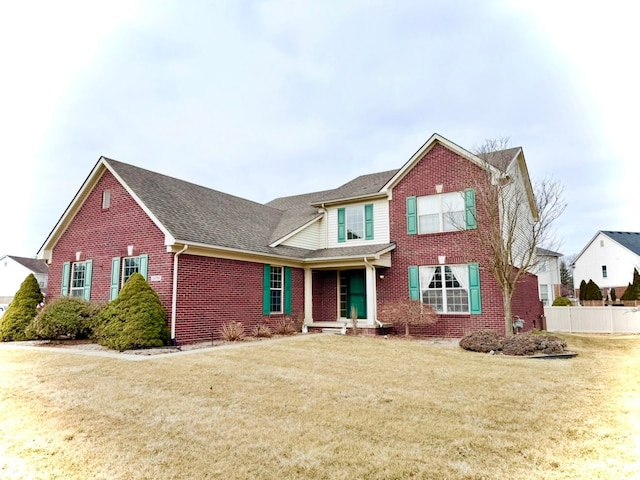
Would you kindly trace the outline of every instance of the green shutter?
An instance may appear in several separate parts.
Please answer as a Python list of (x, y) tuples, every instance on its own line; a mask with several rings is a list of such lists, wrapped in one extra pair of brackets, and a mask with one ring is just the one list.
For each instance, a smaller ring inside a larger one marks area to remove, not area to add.
[(412, 235), (417, 234), (418, 231), (417, 226), (417, 199), (414, 195), (413, 197), (407, 197), (406, 202), (407, 233), (407, 234)]
[(345, 208), (339, 208), (337, 212), (338, 218), (338, 242), (345, 242), (346, 238), (345, 223)]
[(409, 298), (412, 300), (420, 300), (419, 272), (418, 267), (416, 266), (410, 266), (408, 270), (409, 276)]
[(63, 262), (62, 274), (61, 291), (61, 296), (65, 297), (69, 295), (69, 290), (70, 274), (71, 266), (70, 262)]
[(365, 240), (374, 240), (374, 223), (373, 208), (373, 204), (367, 204), (364, 206), (365, 218)]
[(270, 305), (270, 297), (271, 275), (271, 269), (270, 265), (266, 264), (264, 265), (263, 288), (263, 315), (269, 315), (271, 306)]
[(285, 314), (290, 315), (292, 311), (292, 274), (291, 267), (284, 267), (284, 304)]
[(83, 295), (85, 300), (89, 301), (91, 296), (92, 269), (92, 260), (86, 260), (85, 263), (85, 275), (84, 282)]
[(146, 281), (147, 280), (148, 272), (148, 255), (144, 254), (139, 256), (139, 272), (143, 277)]
[(475, 190), (473, 189), (468, 189), (464, 191), (465, 201), (466, 225), (466, 229), (476, 229), (477, 227), (476, 209)]
[(120, 268), (120, 258), (115, 256), (112, 260), (111, 282), (110, 287), (110, 300), (115, 300), (118, 296), (119, 290)]
[(479, 263), (468, 263), (469, 281), (469, 296), (470, 314), (482, 314), (481, 303), (480, 278)]

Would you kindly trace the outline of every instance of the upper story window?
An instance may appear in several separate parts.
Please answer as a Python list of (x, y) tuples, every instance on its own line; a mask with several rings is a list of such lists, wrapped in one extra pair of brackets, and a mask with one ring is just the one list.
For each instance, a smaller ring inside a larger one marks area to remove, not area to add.
[(465, 210), (464, 199), (461, 193), (455, 192), (452, 193), (417, 197), (418, 233), (430, 233), (452, 231), (464, 229), (465, 223)]
[(367, 204), (365, 205), (360, 205), (344, 207), (337, 210), (338, 220), (338, 242), (362, 240), (374, 240), (374, 231), (373, 204)]
[(603, 278), (607, 278), (607, 267), (608, 266), (604, 265), (602, 267), (602, 276)]
[(477, 225), (476, 217), (475, 192), (472, 188), (461, 192), (455, 192), (417, 197), (408, 197), (406, 206), (407, 224), (407, 234), (424, 234), (471, 229), (475, 229)]

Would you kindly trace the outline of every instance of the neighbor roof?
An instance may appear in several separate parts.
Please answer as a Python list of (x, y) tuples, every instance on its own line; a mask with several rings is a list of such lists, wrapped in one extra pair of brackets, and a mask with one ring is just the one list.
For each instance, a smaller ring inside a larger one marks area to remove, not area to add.
[(601, 233), (609, 237), (613, 240), (620, 244), (631, 251), (637, 255), (640, 255), (640, 232), (630, 232), (608, 231), (601, 231)]
[(48, 266), (44, 260), (32, 258), (15, 256), (11, 255), (6, 255), (6, 257), (10, 258), (23, 266), (28, 269), (35, 273), (42, 274), (48, 273)]
[(564, 255), (563, 254), (550, 250), (538, 247), (537, 249), (536, 247), (536, 253), (539, 255), (553, 256), (557, 257), (561, 257)]

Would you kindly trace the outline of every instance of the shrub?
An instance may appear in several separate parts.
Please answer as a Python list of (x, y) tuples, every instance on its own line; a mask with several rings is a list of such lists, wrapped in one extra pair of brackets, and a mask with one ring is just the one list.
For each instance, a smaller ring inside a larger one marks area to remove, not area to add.
[(223, 325), (220, 330), (220, 334), (223, 340), (232, 342), (244, 340), (245, 336), (244, 329), (244, 325), (239, 322), (230, 322)]
[(99, 316), (101, 323), (96, 330), (95, 337), (101, 345), (121, 351), (136, 348), (158, 347), (164, 345), (169, 340), (169, 331), (166, 325), (166, 314), (157, 294), (139, 273), (134, 273), (127, 281), (120, 292), (118, 298), (110, 302), (101, 312)]
[(590, 301), (595, 301), (602, 300), (602, 293), (598, 285), (591, 279), (587, 283), (586, 289), (585, 296), (584, 300)]
[(29, 274), (22, 283), (9, 306), (2, 317), (0, 317), (0, 340), (5, 341), (14, 341), (25, 340), (28, 338), (25, 331), (30, 322), (34, 319), (37, 313), (37, 307), (44, 300), (37, 280), (33, 274)]
[(297, 331), (294, 323), (289, 316), (285, 316), (278, 319), (274, 328), (275, 333), (281, 335), (293, 335)]
[(420, 300), (413, 300), (407, 299), (389, 303), (385, 307), (381, 314), (382, 318), (393, 323), (401, 323), (404, 327), (406, 337), (410, 336), (409, 325), (427, 325), (436, 323), (439, 318), (436, 312), (431, 306), (423, 304)]
[(461, 339), (459, 343), (460, 347), (467, 350), (486, 353), (499, 350), (501, 345), (500, 341), (500, 337), (495, 331), (479, 331), (468, 334)]
[(101, 305), (94, 305), (80, 298), (68, 297), (62, 297), (49, 303), (39, 312), (26, 329), (26, 333), (29, 338), (54, 339), (60, 336), (66, 336), (71, 339), (91, 337)]
[(504, 338), (501, 343), (501, 352), (506, 355), (527, 356), (543, 353), (546, 354), (554, 354), (563, 353), (566, 347), (566, 343), (560, 338), (550, 335), (533, 335), (529, 333), (526, 333)]
[(253, 328), (252, 334), (254, 337), (261, 338), (271, 338), (273, 334), (271, 330), (268, 325), (264, 324), (262, 324)]
[(572, 306), (572, 303), (570, 299), (566, 297), (556, 297), (554, 301), (553, 302), (552, 306)]
[(609, 292), (609, 295), (612, 302), (615, 302), (617, 299), (616, 292), (615, 288), (611, 288)]
[(582, 280), (580, 284), (579, 291), (579, 300), (582, 301), (586, 299), (587, 283), (585, 280)]

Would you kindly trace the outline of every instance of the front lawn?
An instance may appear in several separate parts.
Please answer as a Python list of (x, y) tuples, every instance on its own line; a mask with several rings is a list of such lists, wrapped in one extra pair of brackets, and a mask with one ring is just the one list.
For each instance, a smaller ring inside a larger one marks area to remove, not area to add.
[(121, 479), (190, 478), (365, 479), (435, 478), (440, 479), (631, 479), (640, 475), (640, 336), (562, 336), (579, 356), (570, 360), (543, 360), (485, 355), (423, 341), (342, 336), (298, 336), (279, 341), (250, 342), (239, 347), (163, 355), (140, 362), (0, 345), (0, 478)]

